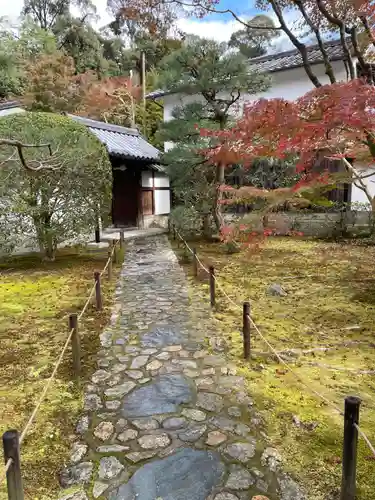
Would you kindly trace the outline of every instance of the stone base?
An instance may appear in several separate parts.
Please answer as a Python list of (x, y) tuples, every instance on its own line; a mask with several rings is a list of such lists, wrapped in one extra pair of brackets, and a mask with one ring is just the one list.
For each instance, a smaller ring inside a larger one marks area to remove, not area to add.
[(148, 216), (143, 216), (143, 224), (141, 221), (140, 226), (140, 227), (144, 229), (149, 228), (160, 228), (167, 229), (168, 227), (168, 222), (169, 216), (167, 215), (146, 215)]

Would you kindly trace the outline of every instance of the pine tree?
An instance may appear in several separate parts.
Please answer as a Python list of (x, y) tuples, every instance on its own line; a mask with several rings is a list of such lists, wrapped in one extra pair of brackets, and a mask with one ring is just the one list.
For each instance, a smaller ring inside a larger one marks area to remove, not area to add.
[(210, 163), (201, 152), (210, 146), (210, 139), (200, 136), (199, 129), (224, 130), (231, 124), (232, 119), (241, 106), (241, 95), (262, 92), (268, 88), (270, 80), (266, 76), (250, 71), (247, 59), (241, 54), (230, 51), (227, 44), (192, 36), (187, 38), (180, 49), (172, 53), (162, 61), (158, 83), (160, 87), (167, 91), (180, 94), (194, 96), (189, 102), (174, 109), (172, 120), (163, 124), (160, 132), (161, 138), (165, 141), (173, 142), (174, 147), (165, 154), (175, 194), (178, 202), (188, 207), (193, 206), (207, 222), (207, 217), (211, 214), (219, 231), (222, 225), (221, 204), (221, 186), (224, 182), (224, 165)]

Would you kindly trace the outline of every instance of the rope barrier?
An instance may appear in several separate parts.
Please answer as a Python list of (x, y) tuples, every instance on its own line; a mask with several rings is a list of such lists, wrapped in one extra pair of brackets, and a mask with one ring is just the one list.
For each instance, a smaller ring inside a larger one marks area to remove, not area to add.
[[(302, 385), (325, 402), (329, 406), (337, 412), (340, 416), (344, 416), (343, 411), (323, 395), (308, 385), (291, 367), (285, 360), (281, 358), (279, 354), (276, 350), (264, 336), (261, 332), (256, 324), (253, 320), (250, 315), (247, 315), (253, 327), (259, 336), (268, 347), (278, 360), (282, 364), (290, 371)], [(366, 443), (375, 458), (375, 448), (371, 443), (368, 437), (356, 423), (353, 424)], [(238, 304), (234, 302), (232, 298), (226, 293), (223, 287), (218, 280), (216, 275), (213, 275), (215, 281), (222, 292), (229, 302), (233, 304), (236, 308), (242, 311), (242, 307)], [(209, 272), (198, 257), (176, 229), (176, 233), (184, 244), (195, 257), (197, 261), (204, 271)]]
[[(22, 432), (19, 439), (19, 445), (21, 445), (34, 421), (48, 391), (61, 364), (74, 332), (74, 328), (72, 328), (69, 333), (62, 350), (54, 366), (52, 373), (48, 379), (46, 384), (35, 406), (33, 411)], [(82, 310), (78, 316), (78, 320), (81, 319), (86, 311), (92, 297), (95, 291), (96, 285), (96, 280), (93, 286)], [(10, 457), (5, 466), (3, 472), (0, 476), (0, 484), (4, 481), (9, 470), (13, 462), (13, 461)], [(100, 275), (101, 276), (107, 270), (109, 263), (112, 258), (115, 248), (118, 242), (118, 239), (112, 249), (110, 257), (108, 257), (106, 264)]]
[(8, 472), (13, 462), (14, 461), (10, 458), (9, 458), (4, 468), (4, 470), (1, 476), (0, 477), (0, 485), (6, 478), (7, 472)]
[(68, 336), (63, 348), (57, 361), (55, 365), (54, 369), (45, 386), (40, 397), (39, 398), (34, 410), (29, 419), (20, 436), (20, 440), (19, 441), (20, 445), (21, 445), (28, 431), (31, 426), (40, 407), (47, 393), (49, 388), (52, 383), (58, 369), (62, 361), (64, 355), (69, 345), (72, 336), (75, 328), (72, 328)]

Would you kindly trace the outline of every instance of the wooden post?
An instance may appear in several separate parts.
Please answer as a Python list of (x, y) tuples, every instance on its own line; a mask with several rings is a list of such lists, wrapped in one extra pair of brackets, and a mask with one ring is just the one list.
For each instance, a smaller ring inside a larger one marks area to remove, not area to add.
[(193, 248), (193, 273), (194, 277), (197, 277), (198, 275), (198, 267), (197, 258), (196, 253), (197, 255), (196, 248)]
[(108, 254), (108, 258), (109, 260), (107, 269), (108, 275), (108, 280), (111, 281), (112, 279), (112, 252), (110, 248), (109, 247)]
[(95, 288), (96, 302), (96, 306), (97, 310), (102, 310), (103, 305), (102, 302), (101, 286), (100, 279), (100, 272), (96, 271), (95, 273), (94, 271), (94, 277), (96, 285)]
[(95, 229), (95, 241), (96, 243), (100, 243), (100, 229), (98, 225)]
[(210, 303), (212, 308), (215, 307), (216, 298), (215, 295), (215, 275), (214, 268), (215, 267), (211, 266), (209, 268), (209, 276), (210, 296)]
[(78, 321), (77, 314), (71, 314), (69, 317), (69, 330), (74, 329), (71, 340), (72, 346), (73, 369), (76, 378), (79, 379), (81, 371), (81, 361), (80, 340), (78, 328)]
[(358, 397), (352, 396), (345, 397), (344, 426), (343, 458), (342, 463), (342, 479), (340, 500), (355, 500), (356, 496), (356, 472), (357, 454), (358, 432), (354, 424), (359, 424), (359, 410), (361, 401)]
[(244, 355), (244, 359), (249, 360), (250, 358), (250, 303), (248, 302), (244, 302), (243, 305), (243, 341)]
[(120, 232), (120, 249), (123, 250), (124, 248), (124, 232), (122, 229)]
[(20, 465), (20, 461), (19, 438), (17, 430), (8, 430), (3, 435), (3, 446), (5, 463), (7, 463), (8, 459), (12, 459), (12, 462), (6, 476), (7, 480), (8, 500), (24, 500), (23, 486), (22, 481)]
[(115, 264), (119, 263), (116, 261), (118, 261), (117, 254), (117, 249), (116, 240), (112, 240), (113, 256), (113, 263)]

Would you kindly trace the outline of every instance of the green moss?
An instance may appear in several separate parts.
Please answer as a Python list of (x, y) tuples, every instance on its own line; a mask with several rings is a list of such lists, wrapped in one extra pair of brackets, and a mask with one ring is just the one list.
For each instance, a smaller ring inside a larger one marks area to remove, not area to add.
[[(374, 370), (373, 334), (375, 294), (374, 289), (373, 267), (375, 248), (356, 244), (339, 244), (287, 238), (269, 239), (262, 251), (228, 255), (218, 244), (198, 245), (197, 252), (206, 264), (213, 264), (220, 282), (229, 296), (238, 304), (250, 299), (253, 317), (263, 334), (277, 350), (296, 349), (306, 350), (317, 347), (336, 346), (336, 348), (325, 352), (321, 350), (289, 358), (294, 371), (309, 387), (322, 394), (337, 407), (343, 408), (345, 395), (356, 394), (362, 398), (361, 427), (375, 443), (375, 411), (372, 404), (375, 386), (372, 374), (360, 374), (360, 370)], [(214, 314), (215, 325), (226, 339), (229, 347), (228, 355), (239, 367), (246, 380), (247, 387), (266, 423), (266, 428), (272, 442), (283, 454), (286, 468), (298, 476), (314, 500), (322, 499), (330, 492), (338, 490), (340, 485), (343, 424), (341, 415), (312, 393), (290, 373), (268, 355), (268, 347), (252, 330), (252, 346), (253, 358), (249, 364), (242, 361), (241, 311), (228, 302), (218, 289), (218, 305)], [(371, 452), (360, 438), (358, 454), (358, 500), (372, 500), (375, 484)], [(289, 294), (283, 298), (270, 296), (265, 292), (272, 283), (280, 283)], [(195, 295), (208, 296), (208, 286), (200, 279), (190, 279)], [(293, 424), (293, 416), (297, 416), (301, 422), (319, 424), (313, 431)], [(191, 275), (191, 265), (185, 265), (186, 271)]]
[[(1, 284), (0, 291), (0, 432), (14, 427), (21, 431), (30, 415), (60, 352), (68, 331), (68, 314), (81, 310), (93, 283), (93, 272), (103, 268), (108, 255), (105, 251), (90, 253), (78, 249), (60, 251), (55, 262), (41, 262), (39, 256), (29, 256), (0, 261)], [(82, 386), (73, 382), (70, 350), (68, 350), (63, 362), (21, 450), (22, 466), (25, 492), (29, 498), (44, 500), (54, 499), (59, 488), (58, 474), (68, 457), (75, 423), (82, 408)], [(95, 368), (95, 355), (99, 347), (99, 335), (109, 317), (113, 289), (119, 266), (116, 266), (112, 282), (102, 279), (104, 303), (104, 310), (98, 313), (92, 304), (80, 324), (83, 374), (83, 380), (88, 379)], [(0, 484), (0, 500), (7, 498), (6, 489)]]

